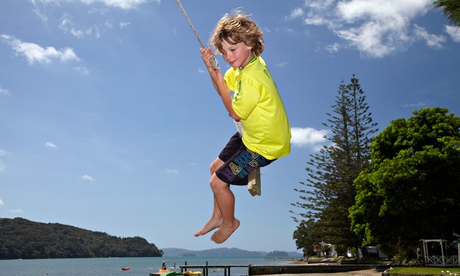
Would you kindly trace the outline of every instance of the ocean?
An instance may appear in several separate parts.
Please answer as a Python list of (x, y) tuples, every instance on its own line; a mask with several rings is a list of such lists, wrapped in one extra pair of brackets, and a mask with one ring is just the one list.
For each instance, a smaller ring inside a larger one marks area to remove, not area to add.
[[(171, 270), (174, 263), (176, 264), (176, 271), (180, 272), (180, 265), (184, 265), (186, 261), (188, 265), (206, 265), (206, 261), (210, 265), (251, 265), (255, 266), (260, 265), (293, 265), (293, 259), (285, 259), (246, 257), (248, 258), (234, 257), (157, 257), (155, 258), (93, 258), (71, 259), (46, 259), (24, 260), (0, 260), (0, 275), (5, 276), (42, 276), (73, 275), (104, 275), (149, 276), (150, 273), (156, 273), (161, 267), (163, 261), (165, 261), (168, 268)], [(247, 275), (247, 268), (236, 268), (231, 268), (231, 275)], [(224, 274), (223, 269), (208, 269), (209, 275), (219, 276)], [(128, 267), (131, 269), (124, 272), (121, 267)], [(199, 269), (190, 269), (202, 271)]]

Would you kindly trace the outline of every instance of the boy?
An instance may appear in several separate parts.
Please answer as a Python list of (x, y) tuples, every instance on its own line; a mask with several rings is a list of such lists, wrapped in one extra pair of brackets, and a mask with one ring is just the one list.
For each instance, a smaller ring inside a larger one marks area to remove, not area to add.
[(226, 14), (218, 23), (211, 38), (211, 44), (216, 50), (231, 67), (222, 77), (221, 68), (214, 68), (212, 62), (214, 55), (210, 49), (201, 48), (200, 52), (213, 84), (230, 116), (242, 125), (242, 134), (237, 133), (232, 137), (220, 154), (212, 163), (210, 167), (211, 176), (210, 183), (214, 196), (214, 204), (212, 216), (202, 229), (195, 233), (197, 237), (206, 234), (214, 229), (218, 229), (210, 239), (219, 244), (225, 242), (240, 225), (240, 221), (234, 217), (234, 209), (235, 199), (229, 185), (246, 185), (248, 180), (248, 174), (258, 167), (266, 166), (278, 158), (285, 156), (290, 153), (290, 144), (291, 132), (285, 109), (274, 82), (263, 60), (260, 56), (264, 49), (263, 35), (256, 24), (245, 14), (235, 11), (232, 15)]

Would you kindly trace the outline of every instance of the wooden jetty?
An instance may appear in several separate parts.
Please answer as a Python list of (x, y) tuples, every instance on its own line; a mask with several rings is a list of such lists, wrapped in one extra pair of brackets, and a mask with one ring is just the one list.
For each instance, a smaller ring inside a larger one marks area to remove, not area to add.
[(209, 269), (213, 270), (218, 269), (223, 269), (224, 273), (224, 276), (230, 276), (231, 274), (231, 268), (242, 267), (247, 267), (248, 269), (248, 274), (246, 275), (249, 275), (249, 267), (251, 267), (251, 265), (208, 265), (208, 263), (206, 260), (206, 265), (187, 265), (187, 262), (185, 262), (185, 265), (180, 266), (181, 273), (185, 273), (189, 269), (201, 269), (202, 271), (202, 276), (208, 276), (209, 274)]
[(208, 261), (205, 265), (188, 265), (186, 261), (184, 265), (180, 266), (181, 274), (185, 272), (189, 269), (198, 269), (202, 271), (202, 276), (209, 276), (210, 269), (215, 275), (215, 269), (223, 269), (224, 276), (231, 276), (231, 268), (243, 267), (247, 267), (247, 275), (260, 275), (283, 274), (316, 273), (332, 273), (353, 271), (371, 269), (377, 269), (383, 271), (389, 266), (384, 265), (362, 264), (337, 264), (315, 265), (299, 265), (265, 266), (239, 265), (208, 265)]

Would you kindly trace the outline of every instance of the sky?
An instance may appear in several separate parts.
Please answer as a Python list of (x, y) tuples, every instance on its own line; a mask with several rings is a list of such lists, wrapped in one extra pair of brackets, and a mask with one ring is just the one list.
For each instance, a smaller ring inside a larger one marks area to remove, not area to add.
[[(306, 163), (324, 143), (329, 130), (324, 127), (341, 83), (348, 84), (354, 73), (358, 78), (374, 121), (381, 132), (394, 119), (410, 117), (419, 108), (441, 106), (460, 116), (460, 30), (449, 23), (440, 9), (434, 9), (430, 0), (288, 0), (219, 1), (207, 0), (181, 1), (201, 38), (206, 45), (218, 19), (238, 7), (250, 15), (263, 31), (266, 48), (262, 54), (275, 81), (285, 105), (293, 134), (291, 154), (262, 169), (262, 196), (252, 197), (244, 187), (233, 187), (236, 199), (235, 215), (241, 222), (240, 228), (221, 246), (210, 241), (210, 236), (193, 237), (211, 215), (213, 199), (209, 184), (209, 166), (236, 129), (213, 88), (200, 56), (199, 45), (175, 0), (20, 0), (0, 2), (0, 218), (20, 217), (37, 222), (65, 224), (120, 237), (142, 237), (159, 248), (177, 247), (192, 250), (232, 247), (254, 251), (297, 251), (292, 237), (297, 225), (291, 217), (292, 203), (299, 201), (299, 194), (295, 192), (307, 178)], [(229, 66), (218, 56), (220, 66), (224, 72)]]

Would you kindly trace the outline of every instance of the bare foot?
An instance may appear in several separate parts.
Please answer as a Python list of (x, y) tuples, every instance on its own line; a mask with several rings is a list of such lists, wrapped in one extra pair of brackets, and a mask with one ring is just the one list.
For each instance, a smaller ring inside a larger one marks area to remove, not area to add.
[(217, 243), (220, 244), (226, 241), (240, 225), (240, 221), (236, 219), (234, 219), (233, 223), (231, 226), (224, 224), (222, 224), (218, 230), (212, 235), (211, 240), (212, 240)]
[(221, 227), (222, 223), (222, 218), (211, 218), (204, 226), (204, 227), (195, 233), (194, 236), (196, 237), (207, 234), (209, 232), (217, 228)]

